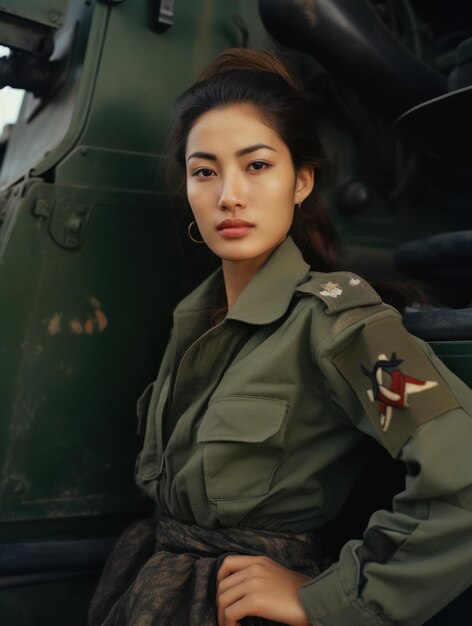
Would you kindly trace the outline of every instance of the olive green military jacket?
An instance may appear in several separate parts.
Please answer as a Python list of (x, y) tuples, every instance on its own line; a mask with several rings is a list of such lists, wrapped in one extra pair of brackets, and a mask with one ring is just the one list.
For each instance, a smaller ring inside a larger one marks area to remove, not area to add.
[(285, 240), (248, 285), (222, 322), (210, 329), (211, 297), (222, 278), (219, 271), (211, 276), (175, 308), (173, 333), (157, 379), (145, 392), (137, 408), (143, 420), (147, 415), (144, 447), (137, 464), (137, 483), (156, 501), (163, 514), (207, 528), (237, 526), (276, 531), (300, 532), (320, 528), (338, 512), (363, 466), (365, 437), (373, 438), (407, 465), (406, 488), (394, 498), (393, 511), (380, 510), (371, 517), (363, 539), (354, 539), (345, 545), (337, 562), (302, 588), (301, 599), (313, 626), (420, 625), (472, 583), (472, 466), (470, 448), (472, 437), (472, 392), (436, 358), (427, 345), (406, 333), (397, 312), (383, 303), (365, 281), (346, 272), (311, 273), (291, 239)]

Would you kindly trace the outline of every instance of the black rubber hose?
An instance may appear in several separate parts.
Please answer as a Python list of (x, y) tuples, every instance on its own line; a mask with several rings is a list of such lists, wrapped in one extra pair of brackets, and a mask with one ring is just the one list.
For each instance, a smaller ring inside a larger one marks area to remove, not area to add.
[(325, 68), (338, 76), (361, 94), (377, 101), (391, 116), (396, 117), (419, 103), (437, 97), (447, 91), (447, 82), (443, 76), (414, 56), (385, 25), (367, 0), (269, 0), (258, 0), (261, 18), (268, 32), (277, 40), (288, 47), (308, 53), (317, 59)]

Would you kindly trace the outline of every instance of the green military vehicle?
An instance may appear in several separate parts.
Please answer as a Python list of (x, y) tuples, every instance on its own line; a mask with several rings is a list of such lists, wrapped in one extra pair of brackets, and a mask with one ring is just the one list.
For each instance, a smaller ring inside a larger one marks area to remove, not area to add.
[[(0, 44), (11, 50), (0, 62), (0, 85), (26, 90), (21, 112), (1, 150), (0, 189), (0, 624), (7, 626), (85, 625), (87, 607), (103, 563), (120, 530), (132, 519), (152, 514), (152, 505), (134, 487), (134, 462), (141, 443), (136, 434), (135, 402), (145, 385), (155, 377), (168, 334), (174, 304), (214, 267), (215, 259), (187, 239), (188, 210), (183, 197), (167, 187), (164, 174), (165, 140), (172, 103), (221, 49), (238, 46), (276, 47), (287, 57), (304, 82), (334, 165), (323, 182), (325, 202), (343, 240), (346, 266), (374, 280), (419, 279), (432, 303), (406, 312), (404, 321), (409, 330), (427, 340), (452, 370), (472, 385), (472, 121), (472, 20), (467, 1), (386, 0), (3, 0), (0, 9)], [(385, 484), (395, 484), (397, 467), (387, 464), (376, 485), (360, 485), (357, 500), (365, 502), (365, 511), (355, 510), (360, 532), (371, 507), (385, 505)], [(445, 609), (431, 624), (469, 624), (470, 592)], [(334, 556), (347, 531), (341, 516), (326, 534)]]

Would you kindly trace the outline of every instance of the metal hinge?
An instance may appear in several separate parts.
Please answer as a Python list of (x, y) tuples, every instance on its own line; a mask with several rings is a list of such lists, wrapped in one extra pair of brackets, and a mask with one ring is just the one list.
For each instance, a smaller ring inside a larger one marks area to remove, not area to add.
[(84, 203), (81, 198), (79, 200), (73, 190), (56, 188), (52, 192), (37, 198), (33, 207), (33, 215), (48, 220), (48, 230), (51, 237), (57, 244), (63, 248), (70, 250), (76, 250), (82, 245), (85, 227), (91, 212), (92, 207)]
[(175, 0), (151, 0), (152, 4), (152, 29), (158, 32), (164, 32), (174, 25), (175, 5)]

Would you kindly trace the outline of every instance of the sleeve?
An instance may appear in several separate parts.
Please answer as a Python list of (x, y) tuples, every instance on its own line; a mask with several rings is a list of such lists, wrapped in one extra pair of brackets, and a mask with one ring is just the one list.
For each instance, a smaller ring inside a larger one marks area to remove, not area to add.
[(345, 332), (339, 341), (333, 341), (320, 360), (333, 401), (339, 411), (359, 429), (378, 440), (393, 455), (405, 463), (407, 471), (405, 489), (394, 498), (392, 511), (381, 510), (372, 515), (362, 540), (349, 541), (342, 550), (338, 562), (302, 588), (302, 602), (313, 626), (421, 625), (472, 584), (472, 463), (470, 449), (472, 438), (472, 391), (450, 372), (426, 344), (408, 334), (397, 317), (387, 311)]
[(143, 447), (137, 458), (135, 465), (135, 480), (137, 485), (143, 492), (156, 501), (155, 487), (160, 468), (160, 461), (162, 454), (157, 429), (156, 418), (162, 411), (166, 395), (170, 365), (171, 340), (169, 341), (162, 359), (157, 379), (147, 386), (137, 403), (138, 433), (144, 435)]

